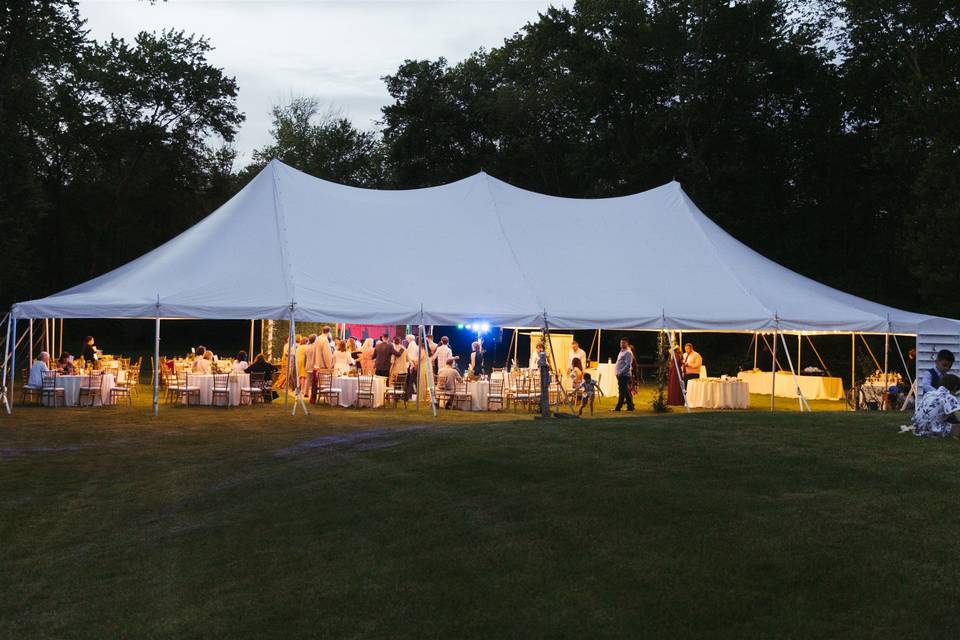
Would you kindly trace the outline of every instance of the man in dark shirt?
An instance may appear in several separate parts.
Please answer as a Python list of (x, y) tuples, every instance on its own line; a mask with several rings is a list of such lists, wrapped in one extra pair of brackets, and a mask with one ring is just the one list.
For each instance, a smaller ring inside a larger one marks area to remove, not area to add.
[(397, 354), (402, 353), (404, 349), (396, 346), (390, 342), (387, 334), (383, 334), (379, 342), (374, 349), (375, 369), (376, 375), (389, 378), (390, 370), (393, 356)]

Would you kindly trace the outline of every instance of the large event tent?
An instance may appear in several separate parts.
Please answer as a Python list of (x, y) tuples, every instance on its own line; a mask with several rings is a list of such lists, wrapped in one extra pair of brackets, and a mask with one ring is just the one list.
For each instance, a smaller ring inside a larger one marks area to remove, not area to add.
[[(581, 329), (755, 331), (919, 334), (924, 326), (935, 326), (937, 334), (960, 334), (960, 322), (899, 310), (838, 291), (778, 265), (733, 238), (702, 213), (676, 182), (634, 195), (599, 199), (560, 198), (522, 190), (483, 173), (441, 186), (409, 190), (374, 190), (350, 187), (315, 178), (274, 160), (234, 197), (196, 225), (151, 252), (115, 270), (51, 296), (13, 305), (12, 318), (126, 318), (285, 319), (373, 324), (455, 324), (468, 317), (501, 326)], [(258, 260), (230, 260), (230, 250), (243, 247)], [(361, 231), (356, 242), (343, 241), (343, 226)], [(593, 262), (577, 259), (588, 252), (597, 257)]]

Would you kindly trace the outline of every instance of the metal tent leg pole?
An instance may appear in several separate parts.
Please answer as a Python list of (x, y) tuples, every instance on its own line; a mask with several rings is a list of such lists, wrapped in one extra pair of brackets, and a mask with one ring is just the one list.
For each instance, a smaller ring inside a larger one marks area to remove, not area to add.
[(759, 332), (755, 332), (754, 337), (754, 365), (753, 367), (755, 371), (758, 367), (758, 352)]
[(856, 375), (855, 366), (856, 334), (851, 332), (851, 383), (850, 387), (853, 409), (854, 411), (858, 410), (858, 393), (857, 395), (855, 376)]
[(64, 319), (61, 317), (58, 335), (59, 341), (58, 356), (63, 353), (63, 327)]
[(298, 405), (303, 409), (304, 415), (309, 415), (307, 407), (302, 396), (299, 381), (299, 373), (296, 360), (296, 349), (292, 344), (295, 328), (295, 303), (291, 303), (290, 310), (290, 335), (291, 345), (288, 357), (288, 365), (291, 361), (291, 355), (293, 359), (293, 378), (295, 385), (295, 390), (293, 406), (291, 416), (295, 415)]
[(797, 356), (796, 371), (798, 375), (801, 370), (801, 364), (802, 342), (802, 335), (798, 333), (797, 338), (798, 342), (797, 347)]
[(884, 351), (884, 358), (883, 381), (884, 386), (883, 395), (884, 400), (883, 404), (886, 408), (887, 400), (889, 397), (889, 382), (888, 378), (889, 364), (889, 352), (890, 334), (889, 331), (885, 334)]
[(252, 361), (254, 357), (254, 342), (255, 324), (255, 320), (251, 319), (250, 324), (249, 344), (248, 359), (250, 361)]
[(33, 324), (33, 320), (31, 317), (29, 320), (29, 346), (28, 355), (29, 367), (32, 367), (34, 359), (34, 347)]
[(11, 347), (11, 367), (9, 380), (7, 405), (9, 413), (12, 409), (13, 402), (16, 365), (16, 352), (19, 342), (16, 338), (17, 334), (17, 319), (15, 314), (11, 313), (10, 320), (12, 324), (12, 333), (14, 341)]
[(805, 410), (810, 411), (809, 405), (806, 401), (799, 384), (799, 379), (797, 376), (796, 370), (793, 365), (789, 350), (783, 332), (780, 336), (788, 362), (794, 382), (798, 399), (799, 409), (801, 413)]
[[(435, 380), (433, 375), (432, 366), (432, 361), (430, 360), (429, 347), (426, 340), (426, 331), (425, 326), (421, 323), (420, 330), (422, 347), (421, 348), (421, 366), (425, 366), (432, 411), (434, 417), (438, 416), (437, 407)], [(418, 401), (419, 403), (420, 391), (418, 388)], [(426, 357), (422, 355), (424, 350), (426, 350)]]
[(685, 408), (687, 413), (692, 412), (688, 402), (685, 387), (685, 382), (679, 364), (674, 356), (673, 346), (670, 342), (669, 336), (666, 337), (668, 348), (668, 356), (673, 363), (675, 370), (677, 371), (678, 379), (681, 390)]
[(10, 415), (11, 409), (8, 396), (12, 394), (12, 390), (10, 391), (6, 390), (9, 352), (11, 344), (11, 336), (12, 312), (5, 317), (7, 324), (4, 345), (3, 367), (2, 378), (2, 384), (0, 384), (0, 391), (5, 410)]
[(158, 303), (156, 308), (155, 323), (154, 358), (153, 387), (153, 410), (154, 416), (158, 416), (159, 408), (159, 370), (160, 366), (159, 355), (160, 333), (160, 308)]
[(776, 367), (777, 337), (777, 332), (775, 329), (773, 337), (772, 360), (772, 373), (771, 396), (771, 401), (770, 410), (774, 412), (775, 408), (776, 374), (777, 376)]

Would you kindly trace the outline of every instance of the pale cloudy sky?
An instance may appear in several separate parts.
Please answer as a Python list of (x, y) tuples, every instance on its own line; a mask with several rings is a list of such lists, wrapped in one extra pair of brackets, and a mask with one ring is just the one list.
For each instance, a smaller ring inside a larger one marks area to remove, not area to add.
[(153, 4), (131, 0), (80, 0), (80, 10), (94, 39), (106, 39), (111, 33), (129, 39), (142, 30), (181, 29), (208, 37), (216, 50), (210, 54), (210, 61), (238, 79), (240, 109), (248, 116), (235, 142), (239, 155), (238, 164), (246, 164), (252, 150), (269, 141), (270, 107), (295, 95), (317, 96), (328, 107), (338, 108), (360, 128), (372, 128), (389, 97), (380, 78), (395, 71), (404, 60), (443, 57), (454, 63), (480, 47), (496, 47), (551, 5), (562, 6), (573, 4), (562, 0), (356, 0), (348, 1), (302, 0), (175, 0)]

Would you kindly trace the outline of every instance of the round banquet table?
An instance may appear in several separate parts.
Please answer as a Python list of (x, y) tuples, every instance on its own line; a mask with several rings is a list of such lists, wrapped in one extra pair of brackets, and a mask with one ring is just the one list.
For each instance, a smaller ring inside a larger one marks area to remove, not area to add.
[[(199, 405), (212, 405), (213, 401), (213, 392), (214, 374), (189, 374), (188, 381), (188, 385), (199, 387)], [(240, 404), (240, 391), (241, 387), (249, 387), (250, 382), (250, 378), (249, 374), (224, 374), (229, 375), (228, 382), (228, 406), (236, 406)]]
[(749, 407), (749, 385), (744, 381), (733, 379), (725, 381), (715, 378), (701, 378), (688, 381), (686, 391), (688, 405), (693, 408), (720, 408), (745, 409)]
[[(339, 401), (339, 405), (343, 407), (351, 407), (356, 405), (359, 389), (359, 377), (347, 376), (339, 376), (333, 379), (333, 386), (340, 389)], [(384, 397), (387, 385), (387, 378), (380, 376), (373, 376), (373, 407), (379, 407), (383, 405)], [(372, 376), (364, 376), (366, 380)], [(364, 407), (368, 406), (365, 402)]]
[[(64, 402), (65, 406), (77, 406), (79, 399), (79, 392), (83, 382), (88, 377), (84, 375), (58, 375), (56, 378), (56, 387), (64, 389)], [(113, 374), (109, 373), (103, 373), (101, 384), (100, 405), (106, 405), (110, 404), (110, 391), (115, 385), (115, 380)], [(49, 401), (45, 399), (43, 404), (48, 405)]]

